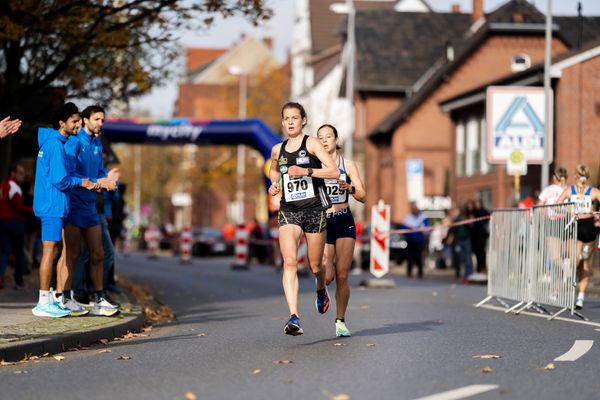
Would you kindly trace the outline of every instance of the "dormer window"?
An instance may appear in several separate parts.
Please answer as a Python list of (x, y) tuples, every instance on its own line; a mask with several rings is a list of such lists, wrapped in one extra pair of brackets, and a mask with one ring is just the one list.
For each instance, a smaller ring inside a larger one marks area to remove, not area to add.
[(512, 72), (516, 72), (523, 71), (527, 69), (531, 66), (531, 60), (529, 55), (525, 54), (517, 54), (512, 57), (511, 62), (511, 68)]

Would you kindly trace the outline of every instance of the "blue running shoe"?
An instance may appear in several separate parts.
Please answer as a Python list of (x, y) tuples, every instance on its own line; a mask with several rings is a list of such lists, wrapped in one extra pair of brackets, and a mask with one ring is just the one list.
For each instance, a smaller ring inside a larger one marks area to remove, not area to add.
[(51, 303), (43, 304), (39, 303), (32, 309), (32, 313), (36, 316), (41, 317), (49, 317), (56, 318), (65, 317), (70, 315), (70, 311), (60, 307), (57, 303), (53, 302)]
[(317, 297), (315, 303), (316, 308), (318, 312), (322, 314), (326, 313), (329, 307), (330, 300), (329, 297), (328, 293), (327, 288), (323, 288), (325, 289), (317, 290)]
[(294, 314), (292, 314), (289, 319), (284, 328), (284, 333), (290, 335), (295, 336), (303, 334), (303, 330), (300, 326), (300, 322), (298, 316)]

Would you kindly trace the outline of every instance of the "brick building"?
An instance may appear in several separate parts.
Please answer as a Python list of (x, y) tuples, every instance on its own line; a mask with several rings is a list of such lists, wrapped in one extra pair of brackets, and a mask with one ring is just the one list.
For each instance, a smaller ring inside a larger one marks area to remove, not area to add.
[[(364, 137), (364, 157), (368, 190), (367, 210), (380, 198), (392, 205), (392, 220), (401, 220), (408, 210), (406, 160), (419, 159), (424, 163), (424, 196), (451, 195), (458, 201), (480, 195), (491, 206), (506, 206), (510, 195), (508, 188), (511, 184), (503, 169), (490, 166), (481, 150), (485, 148), (485, 122), (480, 104), (479, 118), (468, 118), (462, 123), (458, 113), (448, 113), (447, 102), (476, 88), (483, 88), (512, 74), (515, 61), (524, 57), (532, 66), (542, 62), (544, 54), (544, 15), (531, 4), (523, 0), (510, 0), (491, 13), (483, 15), (483, 0), (474, 0), (473, 14), (464, 14), (456, 7), (453, 13), (382, 13), (378, 11), (357, 10), (356, 28), (358, 77), (355, 95), (356, 115), (355, 137), (360, 141)], [(552, 50), (555, 60), (570, 53), (579, 45), (590, 42), (600, 35), (600, 17), (555, 17)], [(462, 127), (470, 138), (470, 150), (480, 149), (469, 162), (469, 170), (462, 172), (456, 168), (459, 155), (457, 125)], [(566, 67), (558, 84), (574, 88), (574, 84), (567, 85), (572, 75), (593, 73), (591, 60), (581, 65), (582, 72)], [(565, 145), (560, 134), (557, 138), (557, 160), (569, 166), (574, 162), (561, 152), (585, 152)], [(556, 119), (557, 132), (573, 126), (575, 118), (557, 114)], [(532, 168), (524, 183), (533, 190), (539, 186), (539, 169)], [(557, 95), (557, 113), (562, 103), (571, 89), (564, 89), (563, 95)], [(584, 118), (598, 118), (595, 113), (585, 108)], [(581, 105), (590, 96), (577, 92)], [(579, 142), (589, 139), (583, 128)]]

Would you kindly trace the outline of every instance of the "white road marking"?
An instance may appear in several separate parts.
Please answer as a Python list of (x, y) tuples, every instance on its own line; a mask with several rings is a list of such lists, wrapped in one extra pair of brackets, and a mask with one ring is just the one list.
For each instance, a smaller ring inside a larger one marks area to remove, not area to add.
[(465, 398), (473, 396), (493, 390), (497, 389), (500, 385), (488, 384), (490, 385), (478, 384), (476, 385), (471, 385), (456, 389), (415, 399), (416, 400), (456, 400)]
[(575, 361), (587, 353), (591, 348), (593, 344), (593, 340), (576, 340), (570, 350), (564, 354), (554, 359), (554, 361)]

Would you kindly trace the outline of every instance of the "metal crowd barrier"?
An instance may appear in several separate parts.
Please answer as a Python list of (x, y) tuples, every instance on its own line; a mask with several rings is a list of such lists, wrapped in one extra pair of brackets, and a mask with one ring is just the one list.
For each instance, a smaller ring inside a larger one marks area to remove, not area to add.
[[(576, 248), (577, 226), (575, 215), (571, 212), (569, 203), (556, 205), (537, 206), (532, 209), (502, 209), (493, 211), (490, 224), (488, 287), (486, 298), (475, 306), (479, 307), (494, 297), (506, 307), (506, 313), (515, 310), (517, 314), (526, 308), (542, 304), (562, 308), (548, 319), (552, 319), (569, 308), (574, 313), (576, 282)], [(517, 301), (515, 305), (509, 307), (502, 299)]]
[(531, 210), (527, 209), (499, 209), (493, 211), (490, 222), (488, 270), (488, 296), (476, 306), (478, 307), (495, 297), (506, 306), (502, 298), (519, 302), (505, 312), (509, 312), (522, 305), (528, 297), (527, 293), (528, 287), (528, 251), (531, 229), (530, 230)]
[(576, 293), (576, 277), (577, 255), (576, 247), (577, 235), (577, 224), (576, 217), (571, 211), (571, 206), (567, 204), (540, 206), (533, 209), (532, 239), (530, 249), (530, 287), (527, 307), (535, 303), (561, 307), (560, 311), (550, 317), (551, 319), (568, 309), (573, 313)]

